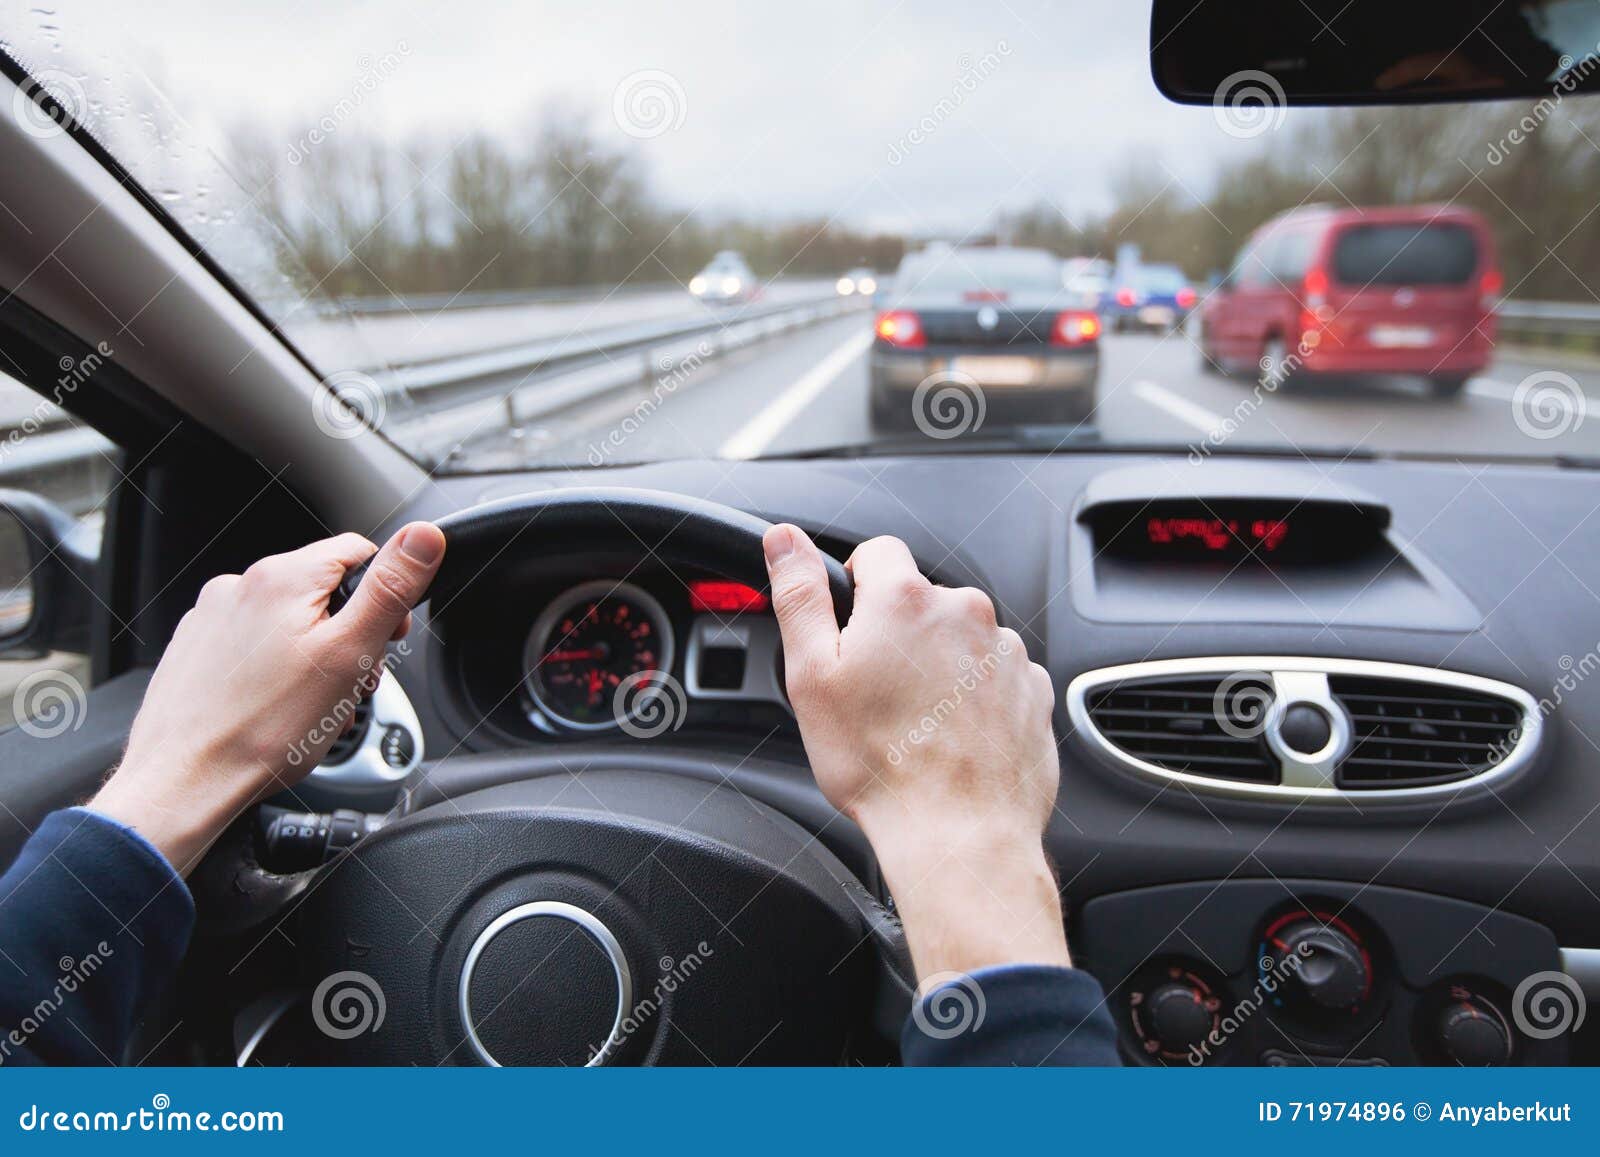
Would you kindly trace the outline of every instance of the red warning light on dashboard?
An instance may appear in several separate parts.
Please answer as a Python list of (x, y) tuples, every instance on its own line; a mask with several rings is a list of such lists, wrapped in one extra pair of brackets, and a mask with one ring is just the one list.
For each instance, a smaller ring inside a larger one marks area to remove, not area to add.
[(1289, 533), (1289, 522), (1283, 519), (1256, 519), (1250, 520), (1192, 517), (1156, 517), (1146, 521), (1147, 541), (1154, 546), (1187, 544), (1216, 552), (1224, 552), (1242, 547), (1249, 551), (1273, 552), (1283, 541)]
[(722, 614), (765, 611), (770, 607), (768, 596), (748, 585), (730, 581), (716, 580), (692, 580), (687, 584), (692, 611)]

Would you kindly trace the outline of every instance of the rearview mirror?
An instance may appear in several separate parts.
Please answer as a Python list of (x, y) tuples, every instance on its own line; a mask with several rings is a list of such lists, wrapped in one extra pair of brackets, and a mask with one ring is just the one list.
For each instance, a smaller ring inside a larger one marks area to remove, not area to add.
[(1153, 0), (1151, 30), (1151, 70), (1158, 90), (1177, 103), (1270, 109), (1296, 105), (1399, 104), (1550, 96), (1588, 89), (1600, 71), (1600, 7), (1591, 0), (1234, 0), (1210, 4), (1184, 0)]
[(48, 500), (26, 491), (0, 489), (0, 656), (37, 656), (56, 651), (87, 652), (96, 551), (82, 527), (69, 513)]

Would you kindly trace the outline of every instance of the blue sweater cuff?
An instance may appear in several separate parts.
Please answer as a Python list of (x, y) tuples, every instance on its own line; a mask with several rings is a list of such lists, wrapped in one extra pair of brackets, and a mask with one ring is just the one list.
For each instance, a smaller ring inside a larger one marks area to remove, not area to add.
[(902, 1060), (907, 1066), (942, 1065), (1112, 1066), (1119, 1064), (1115, 1030), (1101, 985), (1089, 974), (1077, 969), (1043, 965), (1003, 965), (952, 976), (927, 991), (917, 1002), (902, 1031)]

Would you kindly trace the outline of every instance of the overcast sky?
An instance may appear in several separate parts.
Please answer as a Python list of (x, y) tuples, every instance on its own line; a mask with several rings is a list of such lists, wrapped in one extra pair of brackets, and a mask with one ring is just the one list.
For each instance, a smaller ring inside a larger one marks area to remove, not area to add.
[[(1148, 4), (1091, 0), (809, 0), (805, 3), (572, 3), (307, 0), (282, 4), (215, 0), (0, 0), (0, 30), (39, 66), (87, 70), (89, 87), (144, 88), (148, 76), (202, 134), (249, 116), (274, 126), (288, 146), (297, 127), (316, 122), (359, 89), (359, 106), (332, 131), (526, 134), (539, 111), (558, 103), (615, 145), (637, 151), (660, 195), (685, 208), (699, 205), (773, 216), (836, 214), (852, 224), (928, 231), (975, 228), (999, 209), (1047, 198), (1074, 218), (1106, 205), (1108, 177), (1138, 156), (1183, 187), (1202, 193), (1217, 160), (1262, 145), (1223, 134), (1209, 109), (1179, 109), (1154, 91), (1146, 60)], [(613, 114), (618, 92), (630, 77), (645, 103), (653, 91), (665, 100), (666, 128), (634, 122), (632, 136)], [(134, 94), (135, 111), (151, 94)]]

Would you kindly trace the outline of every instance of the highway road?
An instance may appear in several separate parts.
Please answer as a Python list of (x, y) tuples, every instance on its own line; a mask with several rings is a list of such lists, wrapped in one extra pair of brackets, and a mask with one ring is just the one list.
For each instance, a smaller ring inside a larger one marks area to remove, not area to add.
[[(1044, 435), (1046, 448), (1058, 439), (1171, 444), (1185, 449), (1267, 447), (1324, 452), (1418, 453), (1467, 457), (1600, 456), (1600, 361), (1507, 350), (1456, 399), (1434, 399), (1421, 382), (1400, 380), (1307, 387), (1292, 381), (1276, 391), (1260, 392), (1253, 383), (1206, 374), (1188, 337), (1177, 335), (1108, 335), (1103, 342), (1098, 401), (1092, 422), (1079, 430), (1057, 429)], [(805, 452), (873, 440), (866, 408), (870, 313), (842, 317), (702, 364), (667, 392), (642, 384), (549, 416), (524, 431), (515, 448), (498, 433), (473, 446), (469, 464), (478, 468), (533, 462), (623, 462), (666, 457), (738, 457)], [(987, 422), (967, 437), (1003, 433)], [(911, 427), (907, 441), (935, 443)], [(1535, 379), (1519, 397), (1518, 386), (1531, 376)]]

